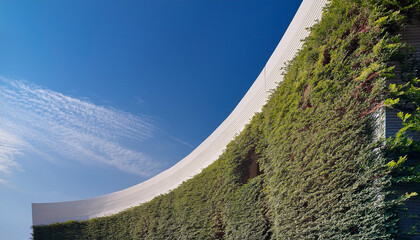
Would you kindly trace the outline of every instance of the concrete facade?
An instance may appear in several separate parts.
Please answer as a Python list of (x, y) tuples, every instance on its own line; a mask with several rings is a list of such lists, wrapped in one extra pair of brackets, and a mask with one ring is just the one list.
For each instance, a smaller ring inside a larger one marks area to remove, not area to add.
[(298, 10), (283, 37), (261, 72), (251, 87), (233, 111), (213, 133), (187, 156), (172, 167), (150, 179), (132, 187), (106, 195), (94, 198), (75, 201), (51, 203), (32, 203), (33, 225), (43, 225), (71, 220), (84, 220), (113, 214), (148, 201), (157, 196), (168, 192), (200, 172), (216, 160), (222, 153), (228, 143), (233, 139), (236, 134), (240, 133), (256, 112), (259, 112), (266, 101), (270, 91), (283, 79), (283, 68), (286, 62), (292, 59), (302, 45), (302, 40), (309, 35), (307, 28), (313, 25), (317, 19), (321, 19), (323, 7), (327, 4), (327, 0), (303, 0)]

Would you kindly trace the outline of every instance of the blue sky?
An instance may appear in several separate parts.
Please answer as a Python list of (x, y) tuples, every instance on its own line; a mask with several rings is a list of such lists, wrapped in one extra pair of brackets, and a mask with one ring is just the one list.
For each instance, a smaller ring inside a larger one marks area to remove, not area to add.
[(98, 196), (120, 190), (139, 183), (170, 167), (188, 154), (206, 138), (230, 113), (252, 84), (280, 40), (301, 1), (260, 0), (256, 1), (186, 0), (120, 1), (115, 0), (33, 1), (17, 0), (1, 0), (0, 8), (0, 239), (29, 239), (31, 230), (31, 202), (48, 202), (74, 200)]

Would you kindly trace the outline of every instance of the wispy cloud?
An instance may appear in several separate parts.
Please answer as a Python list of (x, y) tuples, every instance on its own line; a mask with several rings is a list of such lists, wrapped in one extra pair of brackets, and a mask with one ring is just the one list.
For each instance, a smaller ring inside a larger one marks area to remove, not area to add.
[(185, 141), (178, 138), (174, 137), (171, 136), (171, 139), (184, 145), (188, 147), (193, 148), (193, 147), (194, 146), (189, 143)]
[(8, 186), (9, 185), (8, 181), (4, 180), (0, 178), (0, 183), (1, 185), (5, 185)]
[(34, 153), (43, 155), (47, 158), (54, 159), (60, 158), (71, 160), (76, 160), (91, 164), (105, 164), (124, 171), (144, 176), (149, 176), (155, 173), (161, 165), (141, 152), (128, 147), (153, 137), (156, 128), (152, 120), (148, 117), (135, 115), (109, 107), (99, 106), (88, 101), (75, 98), (23, 81), (11, 80), (0, 76), (0, 172), (9, 172), (15, 169), (22, 169), (15, 159), (17, 155), (22, 154)]
[(14, 161), (14, 157), (17, 155), (22, 154), (21, 150), (26, 144), (19, 137), (9, 133), (0, 128), (0, 172), (9, 173), (10, 173), (12, 169), (17, 169), (21, 170), (21, 169), (20, 165), (16, 162)]

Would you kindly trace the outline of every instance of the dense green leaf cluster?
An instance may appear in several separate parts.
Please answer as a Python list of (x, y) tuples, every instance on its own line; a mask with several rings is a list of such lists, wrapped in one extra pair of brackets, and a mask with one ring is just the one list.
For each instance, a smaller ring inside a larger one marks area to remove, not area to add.
[[(405, 48), (397, 34), (407, 18), (419, 13), (419, 1), (334, 0), (328, 6), (321, 21), (313, 27), (302, 49), (288, 65), (284, 79), (272, 94), (261, 113), (256, 114), (242, 132), (230, 143), (219, 159), (199, 174), (169, 193), (157, 197), (149, 202), (114, 215), (80, 222), (73, 221), (45, 226), (34, 226), (34, 239), (388, 239), (400, 236), (397, 223), (398, 219), (392, 210), (404, 200), (416, 193), (396, 199), (391, 198), (389, 188), (395, 179), (418, 179), (418, 172), (415, 167), (404, 166), (404, 162), (418, 152), (419, 143), (406, 137), (404, 131), (419, 131), (419, 108), (410, 109), (400, 114), (404, 122), (403, 130), (394, 138), (388, 139), (386, 145), (378, 140), (374, 130), (379, 123), (378, 116), (385, 105), (397, 107), (405, 97), (419, 106), (419, 83), (414, 74), (406, 80), (409, 84), (400, 86), (392, 85), (388, 89), (387, 81), (393, 78), (393, 67), (388, 63), (407, 58), (403, 53)], [(252, 165), (258, 163), (258, 176), (251, 178)]]

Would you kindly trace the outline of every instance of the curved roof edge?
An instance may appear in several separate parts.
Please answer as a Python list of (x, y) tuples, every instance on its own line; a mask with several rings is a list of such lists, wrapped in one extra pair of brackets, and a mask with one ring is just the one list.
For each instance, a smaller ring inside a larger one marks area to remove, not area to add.
[(263, 69), (251, 87), (233, 111), (213, 133), (186, 157), (170, 168), (150, 179), (132, 187), (116, 192), (94, 198), (74, 201), (50, 203), (32, 203), (32, 211), (33, 225), (44, 225), (71, 220), (84, 220), (113, 214), (148, 201), (159, 195), (164, 194), (174, 189), (183, 182), (191, 178), (218, 159), (227, 145), (236, 135), (240, 133), (256, 112), (261, 111), (262, 107), (266, 102), (270, 90), (276, 87), (283, 79), (282, 70), (286, 62), (292, 59), (302, 46), (302, 40), (309, 35), (307, 28), (313, 25), (317, 19), (321, 19), (323, 7), (327, 4), (327, 0), (303, 0), (298, 10), (284, 35)]

